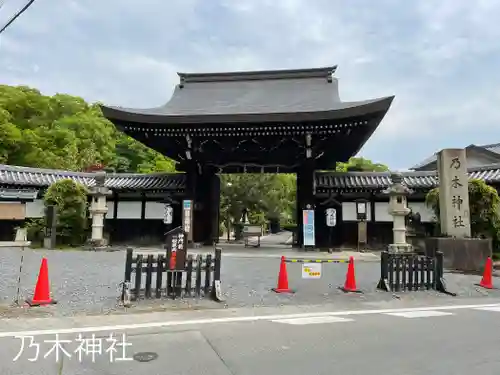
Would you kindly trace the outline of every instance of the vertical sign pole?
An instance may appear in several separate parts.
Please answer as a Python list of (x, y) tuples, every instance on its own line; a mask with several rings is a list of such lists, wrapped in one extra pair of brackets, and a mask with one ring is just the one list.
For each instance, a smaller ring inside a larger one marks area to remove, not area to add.
[(188, 243), (192, 243), (193, 241), (193, 232), (192, 228), (193, 218), (193, 201), (191, 200), (183, 200), (183, 211), (182, 222), (184, 233), (185, 231), (187, 235), (187, 239)]

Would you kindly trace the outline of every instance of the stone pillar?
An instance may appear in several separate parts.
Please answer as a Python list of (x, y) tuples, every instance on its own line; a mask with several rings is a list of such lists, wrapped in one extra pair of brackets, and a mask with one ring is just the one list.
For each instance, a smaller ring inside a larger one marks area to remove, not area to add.
[(92, 227), (91, 242), (96, 246), (101, 246), (105, 245), (104, 240), (104, 221), (107, 210), (106, 198), (113, 193), (103, 185), (105, 184), (106, 173), (102, 171), (96, 173), (95, 176), (96, 186), (92, 187), (90, 191), (90, 194), (92, 198), (91, 202), (90, 211), (92, 222)]
[(389, 251), (401, 252), (402, 251), (412, 251), (412, 246), (406, 242), (406, 225), (405, 218), (411, 211), (407, 206), (407, 196), (411, 194), (412, 192), (407, 186), (403, 184), (403, 176), (399, 173), (392, 173), (391, 176), (392, 184), (384, 193), (389, 195), (389, 206), (388, 211), (393, 217), (393, 243), (389, 245)]
[(463, 149), (444, 149), (438, 153), (439, 199), (441, 233), (450, 237), (463, 238), (471, 236), (468, 185), (468, 180), (466, 158), (466, 151)]

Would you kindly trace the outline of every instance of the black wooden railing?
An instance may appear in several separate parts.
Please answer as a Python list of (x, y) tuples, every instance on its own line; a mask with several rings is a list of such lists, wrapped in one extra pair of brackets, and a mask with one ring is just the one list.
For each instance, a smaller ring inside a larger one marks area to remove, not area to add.
[(392, 292), (430, 290), (436, 290), (448, 294), (455, 295), (447, 291), (444, 278), (443, 255), (441, 252), (436, 252), (435, 257), (426, 256), (413, 253), (390, 253), (385, 251), (381, 253), (381, 277), (377, 287), (379, 289)]
[(129, 299), (133, 301), (143, 298), (158, 298), (207, 297), (217, 299), (215, 287), (220, 280), (221, 258), (221, 249), (216, 248), (214, 256), (210, 254), (193, 256), (189, 254), (182, 270), (172, 270), (169, 254), (152, 254), (148, 255), (134, 254), (133, 249), (127, 249), (125, 269), (125, 279), (123, 284), (122, 301)]

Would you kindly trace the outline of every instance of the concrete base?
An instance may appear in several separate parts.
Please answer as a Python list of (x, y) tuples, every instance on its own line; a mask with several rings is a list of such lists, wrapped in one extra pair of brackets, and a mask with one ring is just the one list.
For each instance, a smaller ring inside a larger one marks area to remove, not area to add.
[(482, 272), (487, 258), (492, 256), (492, 251), (491, 240), (487, 239), (455, 238), (446, 238), (426, 238), (424, 242), (425, 246), (424, 250), (425, 254), (433, 257), (436, 251), (442, 252), (444, 257), (444, 268), (461, 271), (470, 272)]

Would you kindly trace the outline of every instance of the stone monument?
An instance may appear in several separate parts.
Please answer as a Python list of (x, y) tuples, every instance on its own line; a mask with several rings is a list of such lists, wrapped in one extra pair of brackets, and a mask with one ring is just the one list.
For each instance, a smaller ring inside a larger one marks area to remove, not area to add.
[(108, 196), (113, 193), (105, 186), (106, 173), (103, 171), (95, 172), (95, 179), (96, 185), (90, 189), (90, 194), (92, 198), (89, 211), (91, 215), (92, 223), (92, 227), (91, 242), (93, 246), (100, 247), (106, 245), (104, 239), (103, 233), (104, 225), (104, 219), (108, 209), (106, 201)]
[(411, 211), (407, 206), (407, 196), (413, 193), (413, 191), (403, 184), (403, 177), (401, 173), (391, 173), (392, 184), (384, 193), (389, 195), (389, 205), (388, 212), (393, 218), (393, 243), (388, 246), (388, 250), (391, 252), (410, 252), (414, 250), (411, 244), (407, 243), (406, 238), (406, 217)]
[(443, 149), (437, 155), (439, 186), (439, 220), (442, 237), (429, 238), (425, 239), (425, 253), (430, 256), (434, 256), (435, 252), (439, 251), (443, 253), (444, 267), (456, 270), (481, 272), (488, 257), (492, 255), (491, 239), (471, 238), (471, 229), (468, 188), (468, 179), (466, 153), (465, 149)]
[(439, 202), (441, 233), (447, 236), (459, 238), (467, 238), (471, 236), (470, 218), (468, 188), (468, 182), (466, 154), (465, 149), (444, 149), (438, 153), (437, 162), (438, 166), (439, 188)]

